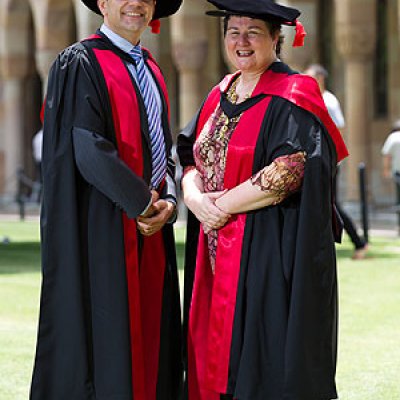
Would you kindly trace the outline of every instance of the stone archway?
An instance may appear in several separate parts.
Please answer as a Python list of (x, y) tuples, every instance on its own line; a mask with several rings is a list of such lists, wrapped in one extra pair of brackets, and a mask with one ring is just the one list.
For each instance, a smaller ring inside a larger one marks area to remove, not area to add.
[(32, 39), (34, 36), (32, 11), (28, 0), (7, 0), (2, 2), (0, 18), (1, 40), (0, 48), (1, 50), (0, 67), (2, 83), (2, 111), (1, 116), (3, 129), (2, 133), (3, 155), (3, 173), (4, 179), (2, 190), (5, 196), (11, 198), (15, 195), (17, 187), (16, 172), (18, 168), (24, 168), (26, 139), (28, 135), (26, 130), (29, 126), (26, 120), (26, 105), (30, 103), (26, 97), (29, 93), (25, 89), (26, 81), (35, 72), (35, 65), (33, 57)]
[(83, 4), (81, 0), (74, 0), (75, 6), (75, 10), (77, 21), (77, 33), (78, 39), (82, 39), (87, 37), (94, 33), (100, 26), (102, 22), (102, 17), (96, 14), (91, 11)]
[(3, 0), (0, 4), (0, 74), (1, 78), (0, 97), (1, 104), (0, 115), (1, 126), (0, 131), (0, 194), (11, 200), (15, 195), (17, 188), (16, 170), (22, 167), (30, 176), (34, 178), (34, 169), (32, 157), (31, 142), (33, 134), (40, 128), (39, 112), (42, 101), (42, 93), (46, 88), (48, 70), (59, 51), (76, 40), (76, 21), (74, 7), (74, 0)]
[[(351, 156), (347, 163), (347, 191), (346, 196), (349, 201), (358, 201), (358, 167), (360, 162), (367, 163), (369, 177), (373, 166), (368, 161), (372, 160), (371, 144), (372, 140), (371, 124), (372, 118), (372, 89), (368, 82), (373, 79), (371, 73), (376, 41), (376, 24), (372, 21), (376, 21), (376, 0), (335, 0), (336, 43), (343, 61), (345, 78), (345, 107), (347, 138), (347, 145)], [(361, 8), (363, 12), (359, 13)]]
[(26, 58), (28, 62), (28, 72), (26, 76), (23, 80), (23, 102), (22, 107), (24, 111), (23, 114), (23, 159), (23, 168), (26, 174), (34, 179), (38, 178), (34, 165), (32, 153), (32, 139), (34, 135), (41, 127), (40, 114), (40, 110), (42, 103), (42, 84), (41, 79), (36, 67), (35, 56), (36, 42), (33, 16), (31, 15), (28, 24), (28, 34), (26, 38), (26, 41), (28, 45), (27, 49)]
[(47, 77), (50, 67), (60, 51), (69, 45), (75, 42), (77, 38), (77, 30), (74, 4), (74, 0), (32, 0), (32, 5), (35, 9), (36, 41), (36, 64), (44, 85), (44, 92), (47, 85)]

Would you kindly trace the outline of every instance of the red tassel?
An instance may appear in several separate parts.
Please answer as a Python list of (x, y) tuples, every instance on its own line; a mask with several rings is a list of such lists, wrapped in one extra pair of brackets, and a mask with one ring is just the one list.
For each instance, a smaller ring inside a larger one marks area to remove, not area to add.
[(304, 44), (304, 39), (307, 34), (304, 27), (301, 23), (300, 21), (296, 20), (296, 33), (292, 46), (295, 47), (302, 47)]
[(160, 20), (156, 19), (158, 20), (152, 20), (149, 24), (149, 25), (151, 28), (151, 32), (155, 34), (159, 34), (160, 32), (160, 27), (161, 25)]
[(46, 100), (46, 98), (45, 98), (40, 111), (40, 120), (43, 126), (44, 120), (44, 115)]

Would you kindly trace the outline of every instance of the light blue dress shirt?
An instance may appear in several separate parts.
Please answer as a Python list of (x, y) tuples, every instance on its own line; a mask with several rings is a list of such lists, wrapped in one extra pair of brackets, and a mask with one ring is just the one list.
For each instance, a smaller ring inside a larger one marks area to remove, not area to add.
[[(104, 24), (102, 24), (100, 30), (116, 47), (120, 48), (124, 52), (129, 54), (134, 46), (127, 40), (117, 34)], [(146, 64), (146, 69), (147, 75), (152, 86), (153, 90), (156, 95), (157, 105), (159, 108), (160, 114), (162, 114), (162, 106), (160, 94), (158, 90), (157, 86), (151, 73), (148, 68)], [(137, 77), (136, 69), (134, 64), (128, 64), (129, 71), (134, 78), (138, 84)]]

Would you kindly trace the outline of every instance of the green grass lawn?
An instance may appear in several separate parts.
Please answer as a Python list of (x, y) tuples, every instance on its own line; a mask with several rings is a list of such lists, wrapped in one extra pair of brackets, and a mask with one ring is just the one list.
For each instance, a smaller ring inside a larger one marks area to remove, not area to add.
[(0, 222), (0, 243), (6, 235), (10, 240), (9, 244), (0, 244), (0, 400), (17, 400), (28, 399), (29, 384), (32, 368), (36, 337), (40, 283), (40, 251), (38, 222)]
[[(339, 268), (340, 324), (339, 358), (337, 380), (341, 400), (400, 400), (400, 239), (372, 238), (369, 254), (371, 258), (360, 261), (352, 261), (350, 257), (352, 252), (351, 245), (347, 242), (338, 247)], [(39, 231), (37, 222), (0, 222), (0, 242), (5, 235), (11, 239), (9, 244), (0, 244), (0, 400), (27, 400), (32, 367), (36, 337), (40, 284), (40, 260)], [(179, 258), (182, 262), (184, 232), (182, 228), (177, 233)]]
[(354, 261), (347, 259), (351, 252), (351, 246), (347, 243), (338, 247), (339, 267), (340, 316), (339, 325), (339, 357), (337, 381), (339, 392), (343, 400), (400, 400), (400, 240), (373, 238), (370, 247), (369, 254), (371, 258), (360, 261)]

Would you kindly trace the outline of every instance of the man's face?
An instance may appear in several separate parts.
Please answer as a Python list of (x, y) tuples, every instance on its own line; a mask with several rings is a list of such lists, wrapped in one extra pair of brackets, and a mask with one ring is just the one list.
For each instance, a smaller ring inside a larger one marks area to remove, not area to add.
[(104, 17), (104, 23), (113, 31), (122, 37), (130, 41), (132, 44), (136, 44), (139, 40), (142, 33), (146, 28), (151, 20), (155, 9), (155, 0), (98, 0), (98, 6)]

